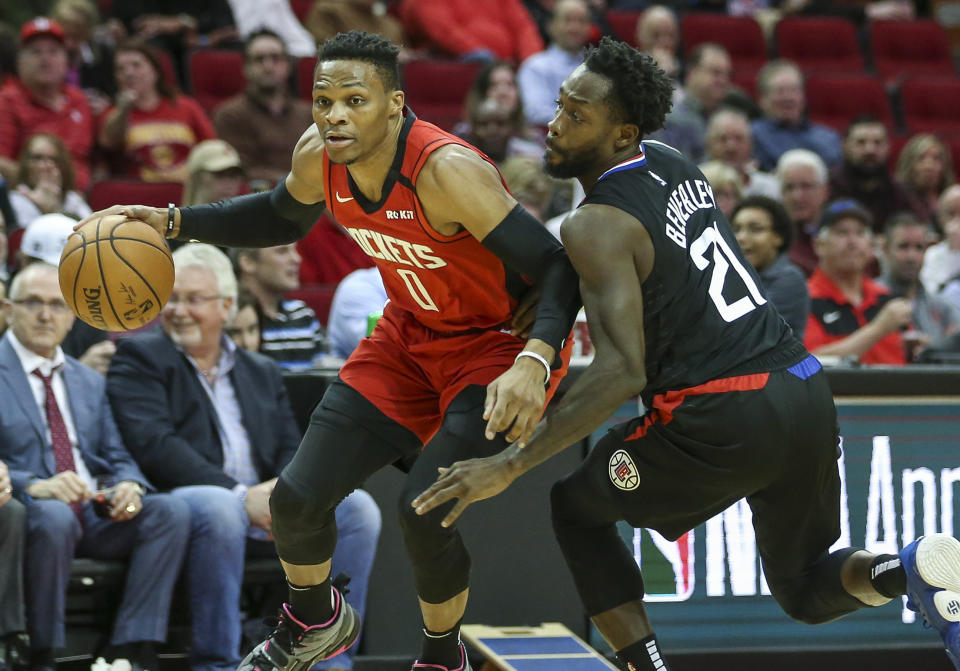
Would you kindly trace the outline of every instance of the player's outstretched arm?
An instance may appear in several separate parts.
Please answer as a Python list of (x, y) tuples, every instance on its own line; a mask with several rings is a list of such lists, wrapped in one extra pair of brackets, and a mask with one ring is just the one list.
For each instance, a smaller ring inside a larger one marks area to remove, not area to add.
[(418, 178), (417, 192), (431, 225), (443, 234), (454, 234), (462, 228), (467, 230), (514, 271), (534, 281), (540, 290), (540, 298), (525, 350), (535, 355), (520, 357), (512, 367), (488, 386), (484, 417), (487, 421), (486, 436), (492, 439), (497, 432), (510, 431), (505, 435), (510, 441), (528, 438), (543, 410), (548, 369), (570, 331), (580, 305), (577, 277), (561, 245), (542, 225), (521, 207), (505, 188), (496, 169), (472, 150), (456, 145), (449, 145), (432, 154)]
[(600, 205), (589, 205), (576, 210), (563, 224), (562, 235), (570, 258), (580, 275), (580, 290), (586, 309), (595, 350), (594, 360), (564, 395), (558, 405), (535, 430), (528, 444), (515, 443), (498, 455), (456, 463), (447, 469), (440, 469), (440, 478), (412, 502), (420, 515), (456, 497), (458, 501), (444, 520), (444, 527), (452, 523), (470, 503), (496, 495), (523, 473), (591, 433), (630, 397), (639, 394), (646, 384), (642, 283), (653, 267), (653, 246), (646, 229), (636, 219), (616, 208)]
[(165, 237), (201, 241), (225, 246), (246, 247), (264, 247), (290, 243), (303, 237), (322, 214), (324, 207), (322, 164), (322, 143), (315, 127), (311, 126), (303, 135), (294, 150), (291, 173), (271, 191), (237, 197), (214, 203), (180, 208), (157, 208), (138, 205), (118, 205), (93, 213), (78, 224), (77, 228), (87, 222), (106, 215), (117, 214), (144, 221)]

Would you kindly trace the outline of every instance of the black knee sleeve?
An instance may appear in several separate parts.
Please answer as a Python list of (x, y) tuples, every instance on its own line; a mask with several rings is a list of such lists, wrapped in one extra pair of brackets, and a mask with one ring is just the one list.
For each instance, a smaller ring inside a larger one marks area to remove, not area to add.
[(825, 554), (803, 574), (791, 579), (767, 580), (771, 592), (786, 614), (794, 619), (807, 624), (819, 624), (832, 621), (866, 606), (847, 592), (843, 586), (841, 576), (843, 564), (857, 550), (850, 548), (846, 548), (830, 554)]
[(630, 550), (623, 541), (616, 527), (617, 513), (588, 485), (582, 469), (555, 484), (551, 490), (551, 509), (554, 532), (588, 616), (594, 616), (628, 602), (643, 599), (644, 583), (638, 566)]
[(313, 565), (322, 563), (331, 558), (336, 544), (337, 534), (334, 512), (340, 499), (333, 500), (322, 496), (323, 490), (315, 490), (308, 493), (293, 485), (281, 474), (269, 500), (272, 518), (272, 529), (279, 557), (285, 562), (296, 565)]

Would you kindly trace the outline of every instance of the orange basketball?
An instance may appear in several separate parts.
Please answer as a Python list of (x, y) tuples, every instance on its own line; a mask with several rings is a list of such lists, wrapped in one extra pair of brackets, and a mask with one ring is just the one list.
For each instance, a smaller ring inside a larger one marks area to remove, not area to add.
[(174, 267), (169, 248), (164, 238), (148, 224), (119, 215), (109, 215), (86, 223), (70, 235), (62, 254), (59, 269), (59, 282), (64, 299), (81, 320), (101, 330), (123, 332), (141, 327), (157, 317), (170, 296), (174, 280)]

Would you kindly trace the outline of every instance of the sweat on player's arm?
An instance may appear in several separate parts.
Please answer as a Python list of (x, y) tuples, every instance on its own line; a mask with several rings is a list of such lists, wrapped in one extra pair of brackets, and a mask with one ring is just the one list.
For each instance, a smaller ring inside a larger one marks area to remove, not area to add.
[(529, 442), (517, 441), (497, 455), (454, 463), (450, 468), (442, 469), (436, 482), (411, 503), (418, 513), (422, 515), (454, 498), (457, 502), (442, 522), (443, 526), (451, 525), (471, 503), (495, 496), (522, 474), (591, 433), (627, 399), (640, 393), (646, 385), (642, 284), (653, 267), (654, 251), (648, 232), (635, 218), (619, 209), (603, 205), (587, 205), (575, 211), (564, 223), (561, 232), (570, 259), (580, 275), (580, 291), (588, 313), (595, 358), (533, 433)]

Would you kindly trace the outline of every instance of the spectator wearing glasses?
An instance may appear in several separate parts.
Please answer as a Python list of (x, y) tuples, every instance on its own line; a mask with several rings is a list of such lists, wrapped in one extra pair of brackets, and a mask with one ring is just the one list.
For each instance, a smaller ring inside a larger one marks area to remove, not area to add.
[[(191, 540), (187, 578), (192, 600), (191, 666), (196, 670), (235, 668), (239, 661), (241, 628), (239, 604), (245, 557), (277, 557), (270, 534), (272, 521), (268, 501), (280, 472), (296, 451), (300, 438), (278, 365), (262, 355), (237, 347), (224, 331), (225, 324), (234, 316), (238, 289), (228, 257), (211, 245), (190, 243), (174, 251), (175, 280), (172, 295), (161, 315), (161, 328), (120, 340), (108, 374), (108, 393), (119, 428), (137, 462), (157, 486), (189, 504), (191, 514)], [(357, 489), (336, 508), (341, 540), (333, 559), (334, 573), (345, 572), (353, 579), (348, 599), (361, 613), (380, 526), (380, 511), (367, 493)], [(342, 655), (333, 668), (350, 668)]]

